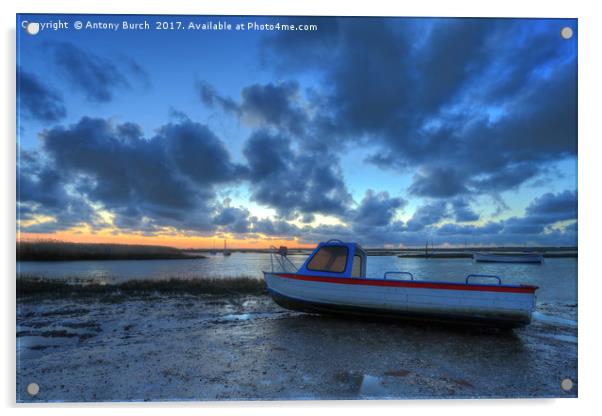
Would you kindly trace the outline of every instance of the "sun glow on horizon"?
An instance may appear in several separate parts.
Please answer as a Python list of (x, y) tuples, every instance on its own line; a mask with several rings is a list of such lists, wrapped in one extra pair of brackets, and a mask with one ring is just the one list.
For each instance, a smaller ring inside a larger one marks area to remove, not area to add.
[(304, 243), (295, 238), (290, 239), (275, 237), (260, 236), (260, 238), (253, 238), (243, 239), (230, 235), (192, 236), (181, 233), (176, 233), (169, 235), (145, 235), (141, 233), (117, 233), (113, 230), (102, 230), (94, 232), (87, 230), (78, 230), (61, 231), (53, 233), (19, 233), (16, 241), (28, 241), (51, 240), (74, 243), (130, 244), (135, 245), (151, 245), (168, 246), (183, 249), (214, 249), (221, 250), (226, 242), (228, 249), (263, 249), (272, 246), (286, 246), (290, 248), (310, 248), (316, 245), (312, 243)]

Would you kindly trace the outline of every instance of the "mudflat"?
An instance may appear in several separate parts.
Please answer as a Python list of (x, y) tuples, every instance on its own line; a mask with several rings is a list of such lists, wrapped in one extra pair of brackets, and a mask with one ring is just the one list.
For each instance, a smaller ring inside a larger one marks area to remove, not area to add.
[[(17, 306), (17, 402), (59, 401), (284, 400), (311, 399), (417, 399), (440, 398), (576, 397), (578, 392), (577, 371), (577, 305), (569, 303), (540, 303), (531, 325), (510, 331), (473, 327), (459, 327), (421, 322), (403, 322), (348, 319), (291, 312), (280, 308), (266, 295), (246, 295), (128, 294), (111, 293), (71, 296), (19, 296)], [(37, 396), (27, 395), (27, 385), (34, 382), (41, 386)], [(568, 393), (559, 387), (564, 378), (572, 379), (573, 387)]]

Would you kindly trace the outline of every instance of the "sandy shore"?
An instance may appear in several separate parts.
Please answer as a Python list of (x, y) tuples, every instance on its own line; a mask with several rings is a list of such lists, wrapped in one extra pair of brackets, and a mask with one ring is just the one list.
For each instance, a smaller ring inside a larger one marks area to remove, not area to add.
[[(473, 328), (457, 328), (420, 323), (412, 324), (352, 320), (301, 314), (280, 309), (266, 295), (109, 295), (58, 297), (24, 296), (18, 298), (17, 323), (17, 401), (22, 402), (53, 401), (113, 401), (347, 399), (383, 398), (392, 399), (416, 398), (521, 397), (577, 397), (577, 304), (540, 304), (533, 323), (528, 327), (508, 332)], [(569, 393), (560, 389), (560, 383), (563, 378), (571, 378), (575, 385)], [(26, 387), (32, 381), (40, 385), (39, 394), (33, 397), (27, 394)]]

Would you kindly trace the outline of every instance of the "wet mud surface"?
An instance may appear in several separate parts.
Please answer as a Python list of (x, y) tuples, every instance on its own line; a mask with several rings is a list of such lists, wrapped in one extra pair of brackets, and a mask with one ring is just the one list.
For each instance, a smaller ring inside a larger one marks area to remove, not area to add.
[[(415, 322), (384, 322), (302, 314), (282, 309), (265, 296), (180, 296), (70, 297), (55, 299), (19, 298), (17, 314), (17, 402), (57, 401), (274, 400), (323, 399), (386, 399), (576, 397), (578, 390), (577, 365), (577, 303), (540, 303), (531, 325), (513, 331)], [(41, 387), (36, 397), (27, 394), (27, 385), (33, 381)], [(573, 388), (567, 392), (559, 386), (565, 377), (573, 380)]]

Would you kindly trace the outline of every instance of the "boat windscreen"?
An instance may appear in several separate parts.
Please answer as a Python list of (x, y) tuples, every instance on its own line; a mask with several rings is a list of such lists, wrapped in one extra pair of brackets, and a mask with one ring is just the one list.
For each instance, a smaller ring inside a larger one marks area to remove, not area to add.
[(346, 267), (348, 252), (347, 246), (324, 246), (318, 250), (308, 264), (306, 269), (317, 271), (340, 273), (344, 272)]

